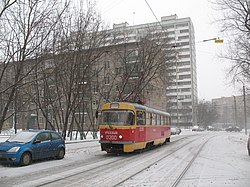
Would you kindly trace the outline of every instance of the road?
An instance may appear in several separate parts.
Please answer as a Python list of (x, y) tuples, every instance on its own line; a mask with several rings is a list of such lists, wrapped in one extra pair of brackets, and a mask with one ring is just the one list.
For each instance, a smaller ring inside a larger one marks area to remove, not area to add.
[(6, 166), (0, 165), (0, 178), (1, 182), (0, 186), (6, 187), (13, 186), (54, 186), (93, 186), (97, 187), (122, 186), (170, 186), (219, 186), (232, 186), (247, 187), (250, 183), (250, 158), (247, 154), (246, 147), (246, 136), (242, 133), (210, 132), (183, 132), (182, 135), (171, 136), (171, 142), (151, 150), (140, 153), (117, 155), (111, 155), (101, 151), (98, 141), (67, 144), (67, 150), (64, 160), (54, 160), (38, 161), (26, 167)]

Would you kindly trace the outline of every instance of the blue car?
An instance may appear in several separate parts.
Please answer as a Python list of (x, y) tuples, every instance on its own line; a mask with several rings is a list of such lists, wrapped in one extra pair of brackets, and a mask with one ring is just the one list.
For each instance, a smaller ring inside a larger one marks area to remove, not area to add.
[(4, 163), (17, 164), (23, 166), (29, 165), (33, 160), (49, 158), (63, 159), (65, 154), (65, 142), (59, 133), (51, 130), (24, 130), (26, 131), (21, 131), (14, 135), (4, 142), (0, 143), (0, 163)]

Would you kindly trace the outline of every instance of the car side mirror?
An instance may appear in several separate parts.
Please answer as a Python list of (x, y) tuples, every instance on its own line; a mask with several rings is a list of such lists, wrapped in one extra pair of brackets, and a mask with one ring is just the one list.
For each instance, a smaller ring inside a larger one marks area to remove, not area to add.
[(39, 140), (34, 140), (33, 144), (34, 142), (34, 144), (41, 143), (41, 141)]

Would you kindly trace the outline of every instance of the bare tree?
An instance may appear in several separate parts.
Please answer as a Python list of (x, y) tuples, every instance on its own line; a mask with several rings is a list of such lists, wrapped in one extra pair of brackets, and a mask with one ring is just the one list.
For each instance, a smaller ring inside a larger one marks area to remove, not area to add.
[(214, 4), (216, 9), (219, 13), (220, 17), (216, 18), (220, 26), (221, 30), (226, 36), (226, 40), (230, 43), (227, 50), (226, 54), (223, 54), (221, 57), (227, 60), (232, 64), (231, 68), (229, 71), (229, 75), (233, 76), (233, 80), (244, 77), (245, 79), (250, 80), (250, 40), (250, 0), (216, 0)]
[(0, 18), (2, 16), (7, 9), (17, 2), (17, 0), (1, 0), (0, 5), (0, 9), (1, 7), (0, 12)]
[(197, 119), (197, 123), (201, 126), (205, 128), (208, 126), (212, 125), (218, 118), (219, 116), (215, 108), (210, 102), (206, 101), (199, 101), (198, 105), (197, 106), (197, 110), (198, 114)]
[[(70, 11), (61, 19), (59, 24), (54, 31), (53, 36), (53, 44), (49, 50), (51, 54), (47, 56), (51, 63), (51, 67), (43, 69), (44, 78), (37, 90), (44, 88), (47, 95), (39, 100), (39, 96), (37, 96), (37, 101), (48, 124), (47, 128), (55, 128), (62, 131), (64, 139), (69, 131), (69, 134), (74, 130), (81, 132), (81, 137), (84, 137), (84, 131), (86, 128), (85, 114), (90, 104), (88, 99), (90, 96), (91, 92), (89, 92), (91, 85), (91, 80), (93, 75), (92, 69), (96, 61), (103, 52), (99, 51), (100, 46), (103, 46), (105, 41), (105, 34), (101, 20), (98, 16), (92, 4), (87, 4), (87, 7), (82, 7)], [(53, 118), (47, 118), (53, 114)], [(50, 76), (44, 76), (49, 73)]]
[[(103, 72), (104, 87), (103, 92), (107, 101), (128, 101), (135, 102), (139, 101), (144, 102), (146, 94), (155, 90), (157, 92), (164, 92), (168, 81), (170, 80), (166, 70), (169, 66), (170, 56), (171, 51), (164, 50), (164, 45), (168, 44), (167, 38), (164, 42), (159, 40), (161, 37), (151, 34), (150, 31), (142, 37), (138, 41), (134, 42), (129, 41), (128, 33), (129, 31), (116, 31), (112, 33), (113, 39), (108, 49), (106, 49), (107, 53), (105, 57), (105, 66)], [(163, 86), (158, 87), (159, 85)]]
[(10, 106), (12, 106), (13, 114), (11, 115), (16, 115), (18, 107), (23, 105), (16, 103), (21, 102), (19, 96), (22, 90), (28, 83), (32, 83), (30, 75), (33, 72), (40, 62), (39, 60), (35, 60), (28, 62), (29, 59), (38, 59), (46, 49), (47, 45), (49, 45), (50, 37), (52, 31), (55, 27), (60, 17), (67, 7), (67, 2), (63, 5), (57, 3), (57, 1), (47, 1), (25, 0), (18, 1), (14, 4), (9, 3), (9, 5), (2, 15), (0, 22), (1, 26), (0, 31), (0, 56), (1, 62), (0, 75), (1, 91), (0, 89), (1, 98), (4, 98), (3, 108), (1, 109), (0, 130), (2, 129), (4, 122), (7, 118), (8, 113), (10, 110)]

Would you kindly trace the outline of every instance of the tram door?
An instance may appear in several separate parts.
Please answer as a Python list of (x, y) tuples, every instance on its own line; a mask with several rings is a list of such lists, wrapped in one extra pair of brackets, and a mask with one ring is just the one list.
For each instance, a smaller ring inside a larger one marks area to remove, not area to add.
[(146, 126), (146, 115), (145, 111), (137, 111), (136, 114), (136, 122), (137, 128), (136, 132), (137, 132), (136, 136), (137, 142), (144, 142), (145, 140), (146, 128), (145, 124)]

